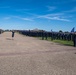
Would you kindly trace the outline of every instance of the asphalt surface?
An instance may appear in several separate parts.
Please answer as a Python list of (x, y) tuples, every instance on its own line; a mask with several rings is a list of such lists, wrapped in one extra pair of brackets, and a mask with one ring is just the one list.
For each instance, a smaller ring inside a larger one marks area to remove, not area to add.
[(15, 33), (15, 36), (13, 40), (12, 39), (11, 35), (13, 34), (10, 32), (6, 32), (0, 35), (0, 75), (76, 75), (76, 48), (74, 47), (69, 46), (65, 46), (55, 43), (43, 40), (38, 40), (40, 39), (36, 38), (25, 36)]

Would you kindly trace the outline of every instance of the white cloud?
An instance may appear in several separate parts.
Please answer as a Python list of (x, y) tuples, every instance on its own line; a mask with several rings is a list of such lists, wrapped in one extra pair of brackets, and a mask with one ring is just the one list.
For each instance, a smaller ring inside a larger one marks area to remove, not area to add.
[(35, 21), (31, 18), (28, 18), (16, 16), (11, 16), (14, 18), (15, 18), (27, 21)]
[(35, 21), (33, 19), (29, 18), (21, 18), (19, 19), (30, 21)]
[(48, 19), (56, 20), (65, 21), (69, 22), (70, 20), (58, 17), (51, 17), (49, 18), (48, 16)]
[(56, 7), (54, 6), (48, 6), (47, 5), (48, 11), (52, 11), (56, 9)]
[(56, 20), (69, 22), (71, 21), (65, 18), (64, 19), (62, 14), (64, 13), (58, 13), (56, 14), (51, 14), (41, 15), (36, 18), (42, 18), (52, 20)]
[(50, 14), (42, 15), (43, 16), (61, 16), (65, 14), (63, 13), (52, 13), (54, 14)]
[(14, 18), (26, 21), (35, 21), (31, 18), (22, 17), (16, 16), (11, 16), (9, 17), (5, 17), (2, 19), (7, 20)]

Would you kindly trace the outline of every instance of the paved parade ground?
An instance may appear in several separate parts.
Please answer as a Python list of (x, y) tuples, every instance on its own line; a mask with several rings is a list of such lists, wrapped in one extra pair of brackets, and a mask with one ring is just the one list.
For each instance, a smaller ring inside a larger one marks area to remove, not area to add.
[(12, 39), (11, 35), (13, 34), (10, 32), (5, 32), (2, 34), (0, 34), (0, 75), (76, 75), (76, 48), (71, 46), (66, 46), (51, 42), (44, 40), (40, 40), (37, 38), (30, 37), (18, 34), (19, 33), (15, 33), (15, 36), (13, 40)]

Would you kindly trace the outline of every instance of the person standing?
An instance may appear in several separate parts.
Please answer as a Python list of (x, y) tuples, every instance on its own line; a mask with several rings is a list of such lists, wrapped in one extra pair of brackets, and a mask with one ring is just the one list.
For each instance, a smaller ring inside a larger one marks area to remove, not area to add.
[(73, 43), (74, 41), (74, 47), (76, 47), (76, 34), (74, 34)]
[(16, 32), (12, 31), (12, 40), (14, 37), (14, 33)]

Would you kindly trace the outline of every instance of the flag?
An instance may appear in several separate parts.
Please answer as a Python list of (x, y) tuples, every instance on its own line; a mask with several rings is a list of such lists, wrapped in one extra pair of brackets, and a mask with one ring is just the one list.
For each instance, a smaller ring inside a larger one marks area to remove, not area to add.
[(73, 30), (72, 28), (71, 32), (75, 32), (75, 27), (73, 27)]

